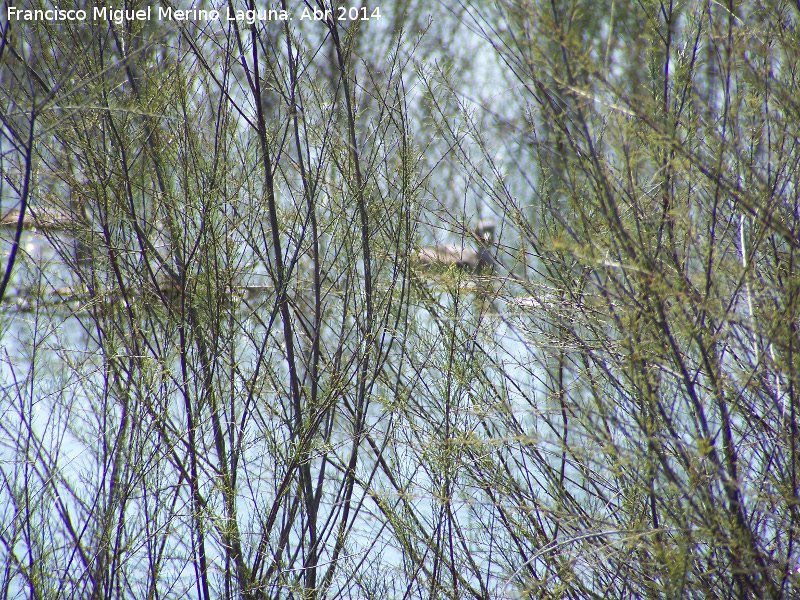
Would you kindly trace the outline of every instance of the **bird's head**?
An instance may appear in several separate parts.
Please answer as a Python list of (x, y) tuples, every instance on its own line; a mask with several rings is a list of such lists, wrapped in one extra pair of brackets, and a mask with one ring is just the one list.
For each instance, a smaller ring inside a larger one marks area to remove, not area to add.
[(487, 241), (492, 241), (494, 237), (494, 232), (497, 227), (497, 222), (493, 220), (489, 219), (487, 220), (480, 220), (477, 224), (475, 231), (475, 234), (479, 239)]

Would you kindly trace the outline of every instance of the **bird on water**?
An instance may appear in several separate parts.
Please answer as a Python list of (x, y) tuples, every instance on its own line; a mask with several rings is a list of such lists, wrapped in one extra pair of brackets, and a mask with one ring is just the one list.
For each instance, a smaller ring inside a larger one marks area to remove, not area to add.
[(469, 247), (446, 244), (424, 247), (419, 250), (417, 257), (419, 264), (428, 267), (449, 267), (453, 266), (470, 272), (479, 273), (493, 270), (496, 264), (491, 251), (491, 246), (494, 232), (497, 226), (496, 222), (491, 220), (480, 220), (472, 236), (475, 242), (475, 247)]

